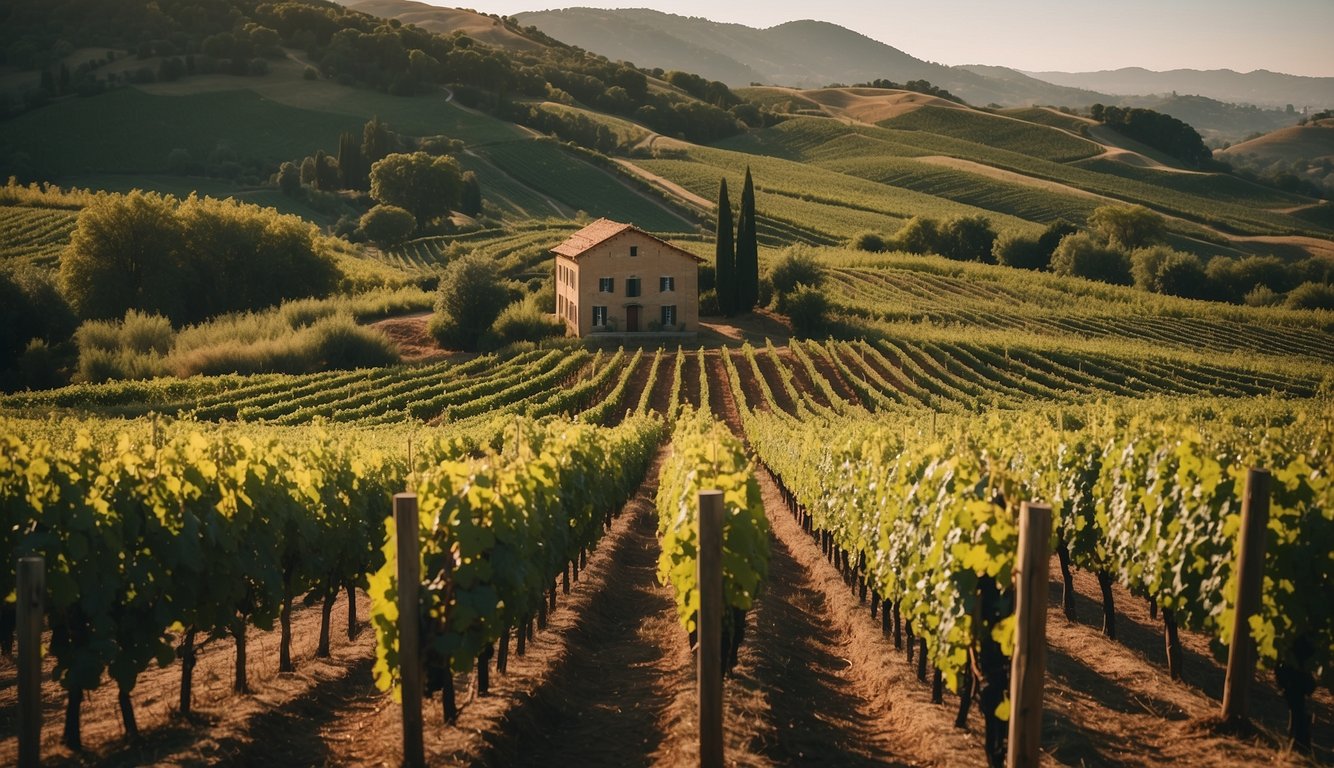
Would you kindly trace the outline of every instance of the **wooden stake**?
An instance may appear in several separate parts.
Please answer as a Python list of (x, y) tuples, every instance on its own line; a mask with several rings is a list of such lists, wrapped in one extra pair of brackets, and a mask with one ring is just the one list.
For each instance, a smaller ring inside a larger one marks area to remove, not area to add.
[(18, 703), (18, 763), (21, 768), (34, 768), (40, 764), (42, 706), (41, 701), (41, 652), (40, 643), (44, 610), (44, 560), (40, 557), (21, 557), (17, 565), (17, 587)]
[(698, 587), (700, 591), (698, 619), (698, 670), (697, 675), (699, 702), (700, 742), (700, 768), (723, 768), (722, 629), (722, 535), (723, 493), (717, 490), (702, 490), (699, 494), (699, 530)]
[(1046, 639), (1045, 632), (1052, 518), (1050, 506), (1024, 502), (1021, 506), (1019, 522), (1020, 534), (1016, 564), (1016, 614), (1017, 634), (1010, 681), (1010, 714), (1007, 765), (1011, 768), (1036, 768), (1039, 763), (1041, 735), (1042, 697), (1045, 668)]
[(1270, 475), (1266, 469), (1250, 468), (1248, 472), (1245, 486), (1237, 566), (1238, 593), (1235, 607), (1222, 708), (1222, 717), (1225, 723), (1234, 724), (1245, 722), (1248, 718), (1248, 691), (1256, 662), (1254, 644), (1249, 627), (1249, 618), (1259, 610), (1263, 580), (1265, 549), (1265, 534), (1269, 515)]
[(419, 630), (419, 597), (420, 579), (419, 530), (417, 496), (412, 493), (394, 494), (393, 503), (396, 530), (399, 622), (399, 651), (402, 709), (403, 765), (409, 768), (420, 768), (425, 765), (422, 726), (422, 708), (423, 688)]

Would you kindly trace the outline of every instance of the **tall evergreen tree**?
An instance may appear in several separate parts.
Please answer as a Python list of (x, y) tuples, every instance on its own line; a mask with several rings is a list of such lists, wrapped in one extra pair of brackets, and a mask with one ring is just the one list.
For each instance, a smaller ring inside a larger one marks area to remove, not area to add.
[(725, 177), (720, 182), (716, 236), (715, 277), (717, 299), (720, 313), (725, 316), (732, 316), (736, 310), (735, 256), (732, 229), (732, 215)]
[(361, 155), (367, 168), (394, 151), (394, 141), (387, 124), (382, 122), (376, 116), (365, 124), (363, 131), (363, 138)]
[(342, 132), (340, 137), (337, 161), (343, 187), (348, 189), (367, 190), (369, 185), (367, 165), (363, 162), (360, 144), (352, 132)]
[(747, 166), (741, 202), (741, 206), (736, 243), (735, 270), (736, 312), (749, 312), (754, 309), (758, 302), (759, 281), (758, 262), (758, 251), (755, 216), (755, 201), (753, 183), (749, 167)]

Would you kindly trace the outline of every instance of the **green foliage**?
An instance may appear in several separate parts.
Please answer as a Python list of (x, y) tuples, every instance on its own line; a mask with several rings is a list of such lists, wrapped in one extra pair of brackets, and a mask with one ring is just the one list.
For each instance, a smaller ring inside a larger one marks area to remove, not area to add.
[(745, 173), (736, 241), (735, 272), (737, 291), (736, 311), (742, 313), (748, 313), (756, 306), (759, 294), (759, 275), (754, 186), (749, 166)]
[(462, 172), (456, 160), (447, 156), (432, 156), (422, 151), (409, 154), (391, 154), (373, 163), (370, 172), (370, 195), (379, 202), (396, 206), (412, 213), (420, 230), (434, 219), (460, 206), (462, 191)]
[[(611, 517), (640, 482), (665, 428), (658, 419), (635, 417), (612, 429), (553, 421), (533, 423), (518, 420), (507, 431), (503, 453), (489, 452), (479, 458), (443, 457), (417, 462), (410, 481), (419, 501), (422, 573), (420, 616), (422, 661), (427, 667), (427, 695), (452, 684), (452, 672), (464, 672), (508, 630), (524, 628), (537, 611), (554, 579), (583, 549), (594, 547)], [(385, 525), (384, 565), (370, 578), (371, 618), (377, 637), (376, 683), (383, 691), (395, 688), (399, 681), (396, 533), (391, 521)]]
[(1192, 167), (1207, 165), (1212, 159), (1212, 153), (1205, 145), (1198, 132), (1188, 124), (1169, 115), (1145, 108), (1125, 108), (1095, 104), (1091, 108), (1091, 116), (1119, 132), (1171, 156)]
[(982, 216), (954, 217), (946, 222), (940, 233), (941, 240), (936, 251), (942, 255), (953, 260), (990, 262), (994, 260), (992, 252), (996, 236), (989, 219)]
[(992, 260), (1004, 266), (1033, 270), (1046, 270), (1050, 263), (1050, 252), (1044, 250), (1038, 238), (1011, 231), (1007, 231), (999, 235), (993, 243)]
[(715, 270), (716, 280), (715, 295), (719, 313), (726, 317), (732, 316), (737, 310), (738, 283), (735, 244), (732, 227), (732, 211), (727, 191), (726, 178), (720, 180), (718, 196), (716, 233), (715, 238)]
[(523, 301), (512, 303), (498, 315), (491, 328), (492, 332), (501, 345), (524, 341), (537, 342), (550, 337), (563, 335), (565, 330), (564, 323), (553, 316), (551, 312), (543, 311), (531, 297)]
[[(327, 583), (337, 590), (350, 589), (379, 565), (380, 521), (387, 515), (389, 494), (401, 486), (405, 463), (321, 430), (278, 434), (234, 429), (204, 430), (192, 423), (159, 427), (157, 420), (120, 425), (5, 421), (0, 428), (0, 529), (0, 548), (8, 562), (33, 553), (46, 561), (46, 622), (53, 630), (48, 652), (55, 660), (54, 679), (74, 695), (98, 687), (107, 673), (125, 695), (152, 661), (168, 664), (175, 652), (172, 630), (207, 636), (243, 633), (249, 625), (270, 629), (282, 606), (290, 606), (293, 585)], [(0, 591), (14, 592), (13, 562), (0, 569)], [(65, 727), (78, 728), (76, 708)]]
[(1055, 274), (1080, 277), (1120, 285), (1129, 285), (1133, 283), (1130, 258), (1124, 250), (1114, 245), (1104, 243), (1088, 233), (1067, 235), (1060, 242), (1052, 256), (1051, 269)]
[(824, 293), (819, 289), (799, 284), (792, 292), (780, 295), (779, 311), (787, 315), (791, 323), (794, 335), (800, 338), (811, 338), (824, 335), (828, 330), (830, 304)]
[(81, 212), (59, 270), (62, 291), (80, 316), (87, 318), (120, 317), (128, 308), (162, 314), (176, 321), (196, 320), (227, 311), (271, 306), (285, 298), (317, 295), (330, 291), (338, 274), (329, 253), (313, 227), (297, 218), (250, 205), (193, 196), (181, 202), (174, 197), (136, 191), (126, 195), (103, 195)]
[(1334, 287), (1327, 283), (1307, 282), (1294, 288), (1284, 299), (1284, 306), (1294, 309), (1309, 309), (1334, 310)]
[(686, 411), (678, 419), (672, 435), (672, 452), (660, 470), (656, 500), (661, 551), (658, 567), (658, 582), (673, 587), (679, 624), (694, 636), (696, 632), (698, 611), (699, 491), (715, 488), (723, 493), (722, 538), (723, 603), (725, 608), (723, 626), (723, 665), (729, 670), (736, 662), (736, 650), (744, 630), (744, 612), (750, 610), (769, 572), (769, 527), (757, 479), (742, 443), (724, 426), (703, 412)]
[(378, 204), (365, 213), (359, 221), (360, 228), (371, 241), (383, 247), (399, 244), (410, 237), (416, 228), (416, 220), (411, 212), (395, 205)]
[(883, 252), (889, 249), (884, 237), (876, 232), (866, 231), (858, 234), (851, 239), (849, 243), (849, 247), (859, 250), (871, 252)]
[(1161, 215), (1142, 206), (1105, 205), (1096, 209), (1088, 216), (1088, 224), (1091, 229), (1099, 234), (1111, 244), (1125, 250), (1131, 250), (1148, 246), (1160, 241), (1166, 233), (1166, 222)]
[(907, 222), (896, 232), (891, 241), (893, 248), (913, 253), (936, 253), (942, 240), (941, 227), (939, 221), (931, 217), (918, 215), (914, 217)]
[(436, 313), (430, 324), (431, 333), (443, 345), (449, 348), (471, 350), (477, 349), (483, 337), (509, 302), (508, 292), (491, 262), (476, 254), (457, 259), (446, 268), (440, 279), (440, 293), (435, 306)]
[(783, 251), (769, 271), (769, 277), (774, 291), (781, 297), (794, 291), (799, 284), (814, 288), (819, 288), (823, 283), (825, 278), (824, 269), (817, 257), (808, 247), (792, 246)]
[(1131, 253), (1132, 273), (1135, 286), (1152, 292), (1191, 298), (1208, 298), (1210, 291), (1205, 266), (1198, 256), (1159, 245), (1136, 250)]

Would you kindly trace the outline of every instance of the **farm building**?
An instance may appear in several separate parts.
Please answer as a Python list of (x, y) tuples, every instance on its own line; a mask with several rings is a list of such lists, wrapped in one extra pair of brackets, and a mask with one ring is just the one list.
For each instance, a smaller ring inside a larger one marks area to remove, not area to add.
[(604, 218), (591, 223), (554, 248), (557, 312), (572, 335), (583, 337), (598, 333), (693, 332), (698, 329), (698, 265), (702, 259), (628, 224), (613, 221)]

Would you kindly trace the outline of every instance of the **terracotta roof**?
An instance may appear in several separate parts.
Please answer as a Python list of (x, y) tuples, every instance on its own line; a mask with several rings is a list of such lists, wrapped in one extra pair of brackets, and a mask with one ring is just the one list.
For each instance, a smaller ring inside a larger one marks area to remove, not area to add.
[(661, 243), (671, 249), (700, 262), (705, 261), (694, 254), (672, 245), (630, 224), (623, 223), (604, 218), (600, 218), (574, 233), (562, 243), (551, 249), (553, 253), (575, 259), (581, 254), (623, 232), (632, 230)]

